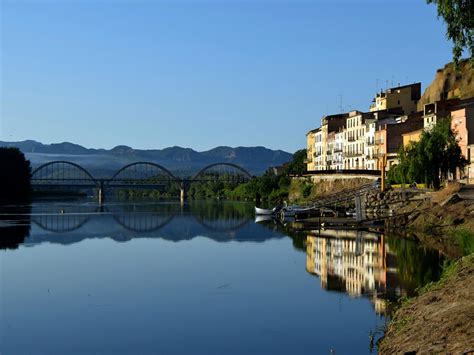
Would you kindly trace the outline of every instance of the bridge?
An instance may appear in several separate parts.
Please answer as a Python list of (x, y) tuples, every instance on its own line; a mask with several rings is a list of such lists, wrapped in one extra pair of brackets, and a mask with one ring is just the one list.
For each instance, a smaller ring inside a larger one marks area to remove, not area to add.
[(151, 162), (140, 161), (126, 165), (118, 170), (109, 178), (96, 178), (86, 169), (78, 164), (67, 161), (52, 161), (38, 167), (31, 173), (31, 185), (34, 190), (83, 189), (92, 189), (96, 191), (100, 203), (105, 202), (105, 192), (111, 189), (158, 189), (175, 184), (179, 187), (181, 200), (185, 200), (187, 190), (192, 183), (199, 183), (220, 182), (235, 185), (249, 181), (253, 176), (244, 168), (232, 163), (217, 163), (211, 164), (201, 169), (193, 177), (178, 177), (161, 165)]

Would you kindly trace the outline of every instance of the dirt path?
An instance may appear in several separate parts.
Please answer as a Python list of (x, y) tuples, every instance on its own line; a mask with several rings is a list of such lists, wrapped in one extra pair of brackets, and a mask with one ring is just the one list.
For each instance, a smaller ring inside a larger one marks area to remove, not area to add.
[(396, 312), (384, 337), (379, 345), (379, 354), (421, 354), (444, 353), (457, 354), (474, 353), (474, 254), (462, 259), (447, 269), (441, 281), (428, 287), (421, 295), (405, 304)]

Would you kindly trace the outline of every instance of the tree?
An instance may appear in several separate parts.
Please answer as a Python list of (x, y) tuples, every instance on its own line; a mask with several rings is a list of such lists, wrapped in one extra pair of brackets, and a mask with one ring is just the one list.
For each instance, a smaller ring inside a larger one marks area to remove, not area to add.
[(30, 162), (26, 160), (24, 155), (18, 148), (0, 148), (0, 200), (5, 201), (13, 202), (26, 200), (29, 197), (31, 188), (30, 183), (31, 173)]
[(457, 66), (462, 55), (463, 49), (467, 49), (470, 53), (471, 61), (474, 61), (474, 4), (473, 0), (427, 0), (428, 5), (432, 3), (437, 5), (437, 10), (438, 16), (443, 18), (447, 25), (446, 37), (453, 42), (453, 58), (456, 65)]
[(439, 189), (441, 183), (441, 179), (446, 179), (450, 173), (455, 175), (458, 169), (463, 170), (468, 161), (462, 156), (461, 150), (451, 127), (451, 123), (450, 119), (439, 119), (437, 124), (432, 129), (423, 132), (419, 142), (411, 143), (409, 146), (401, 148), (398, 155), (399, 164), (391, 168), (388, 174), (388, 179), (390, 182), (403, 183), (412, 183), (410, 182), (424, 183), (429, 186)]
[(293, 155), (293, 160), (288, 165), (288, 173), (297, 175), (301, 175), (307, 172), (305, 161), (307, 155), (306, 150), (307, 149), (303, 149), (296, 151)]

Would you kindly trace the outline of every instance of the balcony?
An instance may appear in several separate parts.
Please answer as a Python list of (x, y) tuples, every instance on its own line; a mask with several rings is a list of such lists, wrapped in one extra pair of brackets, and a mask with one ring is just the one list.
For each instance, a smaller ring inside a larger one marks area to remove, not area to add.
[(344, 157), (358, 157), (363, 155), (362, 153), (352, 152), (344, 154)]
[(339, 153), (343, 152), (343, 149), (341, 148), (335, 148), (333, 151), (333, 153)]
[(367, 146), (371, 146), (375, 145), (375, 141), (373, 140), (367, 140), (366, 143)]
[(349, 142), (354, 142), (356, 140), (355, 137), (348, 137), (347, 140)]

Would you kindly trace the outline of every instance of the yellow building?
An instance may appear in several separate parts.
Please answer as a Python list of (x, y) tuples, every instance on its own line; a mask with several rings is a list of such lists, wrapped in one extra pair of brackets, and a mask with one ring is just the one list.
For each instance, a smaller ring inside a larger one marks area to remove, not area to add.
[(346, 120), (349, 114), (347, 113), (342, 113), (340, 114), (336, 114), (324, 116), (321, 121), (321, 149), (322, 149), (320, 162), (320, 166), (318, 170), (329, 170), (334, 169), (333, 162), (333, 151), (335, 147), (335, 133), (345, 128)]
[(370, 111), (379, 111), (383, 110), (401, 108), (406, 115), (417, 111), (417, 103), (421, 96), (421, 82), (407, 85), (390, 88), (377, 94), (373, 101), (372, 105), (370, 107)]
[(417, 142), (420, 140), (422, 132), (424, 131), (424, 129), (421, 129), (414, 131), (403, 134), (402, 133), (403, 141), (403, 146), (406, 147), (411, 143), (413, 142)]
[(307, 167), (307, 171), (311, 171), (316, 170), (315, 159), (316, 161), (315, 150), (315, 145), (316, 133), (320, 131), (319, 127), (316, 129), (311, 130), (306, 134), (307, 146), (307, 157), (305, 163), (306, 161)]

